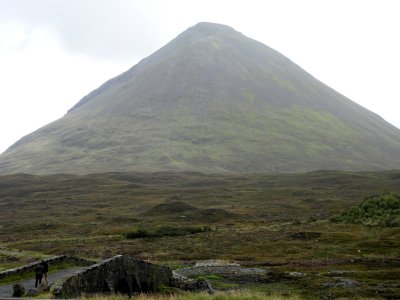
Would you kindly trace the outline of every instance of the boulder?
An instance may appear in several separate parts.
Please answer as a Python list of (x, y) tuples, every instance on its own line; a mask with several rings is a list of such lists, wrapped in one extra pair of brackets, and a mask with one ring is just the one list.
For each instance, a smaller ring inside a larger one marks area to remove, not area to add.
[(200, 292), (205, 291), (209, 293), (213, 293), (214, 291), (210, 283), (206, 280), (204, 278), (190, 279), (177, 273), (174, 270), (173, 275), (173, 276), (170, 282), (171, 286), (176, 288), (193, 292)]
[(202, 278), (197, 278), (199, 279), (192, 280), (188, 282), (186, 288), (188, 291), (197, 292), (201, 292), (205, 291), (209, 293), (213, 293), (214, 291), (212, 287), (208, 281)]
[(30, 288), (29, 290), (28, 288), (28, 292), (27, 290), (26, 296), (31, 297), (35, 297), (39, 295), (40, 293), (38, 289), (34, 288)]
[(58, 298), (62, 296), (62, 287), (60, 286), (56, 286), (52, 287), (50, 292), (56, 297)]
[(12, 296), (15, 297), (20, 297), (25, 293), (25, 289), (23, 285), (20, 283), (15, 283), (13, 286), (13, 292)]

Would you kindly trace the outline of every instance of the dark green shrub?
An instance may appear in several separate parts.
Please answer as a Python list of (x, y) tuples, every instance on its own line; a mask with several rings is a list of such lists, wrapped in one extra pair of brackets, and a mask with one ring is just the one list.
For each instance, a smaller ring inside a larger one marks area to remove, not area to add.
[(154, 236), (158, 237), (169, 236), (181, 236), (199, 233), (210, 231), (211, 231), (211, 228), (207, 226), (190, 226), (178, 227), (166, 226), (162, 226), (158, 228), (157, 228), (154, 234)]
[(322, 235), (321, 234), (320, 232), (296, 232), (296, 233), (289, 234), (291, 238), (297, 240), (310, 240), (318, 238)]
[(170, 236), (171, 237), (178, 236), (182, 236), (211, 231), (211, 228), (208, 226), (183, 226), (178, 227), (170, 226), (160, 226), (154, 232), (150, 232), (142, 228), (127, 232), (124, 236), (129, 239), (145, 238)]
[(372, 226), (395, 227), (400, 226), (400, 197), (397, 195), (389, 193), (391, 194), (384, 194), (379, 196), (375, 196), (364, 199), (357, 207), (330, 218), (331, 222), (342, 223), (362, 224)]
[(133, 239), (149, 237), (151, 236), (151, 233), (150, 233), (146, 230), (142, 228), (138, 228), (138, 229), (127, 232), (124, 236), (129, 239)]

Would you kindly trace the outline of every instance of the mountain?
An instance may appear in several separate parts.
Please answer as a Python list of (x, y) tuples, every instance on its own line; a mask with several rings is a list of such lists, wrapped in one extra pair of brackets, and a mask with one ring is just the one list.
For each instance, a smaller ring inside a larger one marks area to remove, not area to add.
[(124, 73), (108, 81), (82, 99), (62, 118), (22, 138), (0, 156), (0, 174), (20, 172), (40, 174), (59, 173), (73, 173), (77, 174), (116, 171), (196, 171), (209, 173), (230, 172), (252, 173), (263, 172), (299, 172), (322, 169), (363, 170), (376, 170), (400, 168), (400, 130), (385, 121), (377, 115), (346, 98), (313, 77), (283, 55), (263, 44), (247, 37), (227, 26), (209, 23), (200, 23), (183, 32), (169, 43)]

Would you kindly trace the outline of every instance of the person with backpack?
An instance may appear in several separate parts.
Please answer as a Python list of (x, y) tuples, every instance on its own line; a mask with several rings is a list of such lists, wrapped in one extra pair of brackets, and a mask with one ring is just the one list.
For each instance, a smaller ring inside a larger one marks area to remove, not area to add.
[(49, 267), (48, 262), (47, 262), (43, 260), (42, 259), (43, 271), (43, 277), (44, 281), (48, 287), (48, 273)]
[(44, 271), (44, 267), (42, 263), (41, 263), (37, 265), (34, 270), (35, 272), (35, 288), (37, 288), (41, 283)]

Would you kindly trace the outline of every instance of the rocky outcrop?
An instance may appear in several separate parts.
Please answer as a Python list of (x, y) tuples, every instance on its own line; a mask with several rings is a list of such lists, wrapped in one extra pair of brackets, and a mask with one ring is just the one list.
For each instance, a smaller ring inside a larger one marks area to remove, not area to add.
[(190, 279), (184, 276), (180, 275), (174, 271), (173, 273), (173, 277), (171, 282), (171, 286), (184, 290), (195, 292), (204, 292), (213, 293), (214, 291), (210, 283), (206, 280), (204, 278)]
[(100, 294), (98, 293), (110, 294), (119, 293), (128, 295), (132, 295), (140, 293), (155, 292), (162, 286), (169, 286), (172, 281), (172, 272), (169, 268), (138, 260), (132, 257), (119, 255), (94, 265), (87, 269), (83, 270), (55, 285), (52, 289), (60, 294), (60, 286), (63, 298), (71, 298), (78, 297), (82, 294)]

